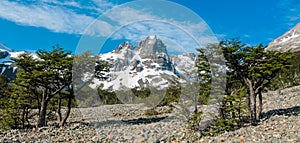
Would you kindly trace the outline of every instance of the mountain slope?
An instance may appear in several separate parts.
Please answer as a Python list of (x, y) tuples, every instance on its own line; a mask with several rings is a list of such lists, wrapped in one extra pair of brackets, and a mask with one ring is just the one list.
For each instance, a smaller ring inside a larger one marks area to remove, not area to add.
[(12, 62), (11, 58), (16, 57), (20, 54), (22, 53), (18, 52), (12, 52), (11, 49), (10, 49), (4, 45), (5, 44), (0, 43), (0, 74), (2, 74), (4, 75), (10, 80), (14, 79), (16, 75), (16, 70), (17, 68), (13, 66), (12, 67), (13, 60)]
[(155, 36), (150, 36), (140, 42), (139, 42), (137, 46), (133, 46), (130, 42), (125, 42), (120, 45), (113, 51), (108, 53), (102, 54), (98, 56), (100, 60), (106, 61), (111, 65), (109, 74), (110, 76), (109, 80), (105, 81), (102, 81), (95, 79), (93, 84), (90, 86), (93, 88), (102, 87), (105, 89), (110, 89), (117, 90), (125, 88), (144, 87), (156, 87), (160, 89), (165, 88), (182, 81), (179, 77), (183, 74), (186, 74), (191, 71), (194, 67), (195, 54), (169, 55), (165, 44), (160, 39)]
[(300, 23), (297, 24), (297, 25), (287, 32), (278, 38), (274, 40), (267, 46), (266, 50), (280, 50), (285, 51), (290, 50), (295, 53), (300, 53)]
[[(25, 53), (25, 51), (13, 51), (9, 48), (3, 44), (1, 42), (0, 45), (0, 74), (2, 74), (4, 75), (10, 80), (14, 79), (16, 75), (17, 69), (17, 68), (13, 63), (15, 62), (11, 60), (11, 58), (15, 58), (19, 56), (21, 54)], [(34, 57), (36, 57), (37, 56), (33, 53), (30, 54)]]

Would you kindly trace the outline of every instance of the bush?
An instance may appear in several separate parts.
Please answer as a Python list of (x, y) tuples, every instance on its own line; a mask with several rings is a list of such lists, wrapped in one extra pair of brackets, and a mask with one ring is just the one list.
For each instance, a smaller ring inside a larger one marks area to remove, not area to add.
[(167, 89), (163, 99), (160, 103), (159, 106), (163, 106), (170, 105), (170, 104), (175, 102), (179, 102), (181, 93), (181, 88), (179, 87), (174, 86), (170, 87)]
[(216, 117), (218, 118), (212, 123), (210, 127), (210, 131), (206, 134), (214, 136), (225, 132), (226, 131), (232, 131), (237, 129), (243, 126), (245, 122), (247, 122), (243, 117), (247, 116), (248, 112), (247, 99), (247, 91), (245, 87), (242, 87), (242, 88), (235, 90), (229, 95), (228, 95), (224, 98), (220, 109), (221, 113), (220, 117)]
[(109, 91), (110, 90), (105, 90), (98, 88), (98, 94), (100, 98), (102, 103), (106, 105), (118, 104), (122, 104), (122, 103), (118, 98), (115, 92)]
[[(179, 87), (169, 87), (166, 91), (158, 90), (155, 88), (140, 88), (142, 89), (136, 88), (131, 88), (133, 89), (115, 91), (113, 92), (108, 90), (104, 90), (100, 88), (98, 88), (98, 94), (103, 104), (120, 104), (123, 102), (122, 101), (126, 103), (145, 103), (145, 104), (150, 106), (154, 106), (157, 104), (160, 106), (170, 105), (170, 103), (178, 102), (180, 100), (180, 96), (181, 90)], [(164, 91), (165, 93), (164, 97), (163, 95)], [(147, 98), (147, 100), (144, 99)]]
[(194, 113), (188, 121), (188, 125), (190, 129), (194, 130), (198, 130), (199, 128), (200, 123), (201, 121), (201, 117), (203, 113), (204, 112), (198, 111), (195, 113)]
[(149, 109), (148, 108), (145, 112), (145, 115), (148, 116), (153, 116), (158, 115), (158, 112), (153, 108)]

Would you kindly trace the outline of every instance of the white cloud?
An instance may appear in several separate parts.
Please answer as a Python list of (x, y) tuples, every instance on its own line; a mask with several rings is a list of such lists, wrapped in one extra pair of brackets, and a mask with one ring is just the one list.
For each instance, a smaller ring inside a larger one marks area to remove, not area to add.
[(66, 0), (62, 1), (56, 0), (40, 0), (40, 4), (47, 4), (54, 5), (62, 7), (68, 7), (77, 8), (81, 10), (91, 10), (91, 12), (97, 12), (97, 15), (106, 11), (114, 6), (116, 6), (115, 5), (107, 0), (96, 0), (86, 1)]
[(90, 27), (86, 29), (86, 30), (83, 34), (87, 35), (98, 36), (102, 37), (106, 37), (110, 36), (113, 31), (114, 28), (115, 27), (110, 24), (104, 21), (99, 20), (95, 20), (91, 26), (90, 24)]
[(244, 34), (243, 37), (247, 38), (252, 37), (248, 34)]
[(152, 15), (148, 13), (144, 12), (140, 9), (139, 10), (125, 6), (126, 7), (117, 7), (117, 10), (113, 10), (105, 14), (106, 17), (112, 19), (110, 20), (118, 22), (119, 25), (123, 25), (131, 23), (133, 21), (150, 19), (154, 19), (158, 17), (153, 15)]
[(299, 22), (300, 18), (300, 2), (299, 4), (298, 0), (282, 0), (278, 2), (278, 7), (280, 10), (283, 18), (284, 24), (288, 25), (290, 28), (294, 26)]
[(0, 16), (4, 19), (12, 21), (17, 23), (21, 25), (27, 26), (42, 27), (50, 30), (55, 32), (68, 33), (77, 34), (81, 34), (90, 23), (93, 22), (94, 18), (81, 14), (76, 14), (71, 10), (49, 5), (26, 5), (15, 2), (5, 1), (7, 0), (2, 0), (0, 3)]
[(77, 2), (73, 0), (64, 1), (52, 0), (40, 0), (41, 3), (53, 4), (61, 6), (69, 6), (74, 7), (81, 8), (81, 5)]
[(300, 19), (300, 15), (296, 16), (287, 16), (288, 20), (291, 21), (296, 21)]
[[(74, 0), (67, 0), (63, 1), (53, 0), (43, 0), (33, 3), (23, 3), (5, 0), (0, 0), (0, 18), (8, 20), (24, 26), (29, 26), (40, 27), (48, 29), (54, 32), (74, 34), (83, 34), (87, 27), (93, 22), (95, 22), (96, 17), (89, 16), (86, 14), (92, 13), (96, 13), (95, 15), (97, 16), (103, 12), (114, 6), (112, 3), (105, 0), (93, 0), (89, 5), (85, 4), (84, 5)], [(96, 21), (96, 25), (104, 26), (103, 28), (99, 29), (97, 33), (101, 32), (105, 36), (109, 33), (111, 28), (109, 24), (102, 21)], [(79, 9), (81, 11), (77, 12), (73, 8)], [(89, 31), (92, 35), (91, 31)]]
[(220, 40), (224, 39), (227, 35), (225, 34), (215, 34), (216, 37)]
[[(126, 6), (120, 6), (116, 7), (110, 11), (106, 11), (115, 6), (115, 5), (107, 0), (92, 0), (85, 3), (81, 1), (71, 0), (60, 1), (56, 0), (42, 0), (38, 2), (24, 3), (5, 0), (0, 0), (0, 17), (7, 20), (12, 21), (21, 25), (28, 26), (40, 27), (48, 29), (54, 32), (74, 34), (85, 34), (103, 37), (107, 37), (116, 32), (111, 38), (120, 39), (128, 39), (135, 42), (139, 41), (150, 35), (158, 35), (161, 39), (165, 39), (170, 47), (182, 47), (176, 49), (184, 49), (190, 51), (194, 51), (194, 49), (209, 43), (215, 43), (217, 40), (207, 25), (204, 21), (197, 22), (183, 21), (178, 21), (168, 17), (161, 17), (159, 13), (155, 15), (142, 9), (137, 9)], [(106, 16), (96, 19), (96, 16), (91, 16), (91, 12), (95, 15), (103, 14)], [(114, 30), (123, 26), (125, 26), (118, 31)], [(135, 21), (139, 21), (136, 23), (131, 23)]]
[[(169, 49), (173, 52), (196, 52), (195, 49), (203, 46), (209, 43), (214, 43), (217, 41), (216, 37), (209, 32), (205, 30), (199, 33), (195, 32), (196, 33), (188, 33), (191, 31), (201, 31), (199, 26), (204, 24), (193, 24), (189, 23), (185, 25), (181, 23), (169, 22), (156, 21), (146, 20), (147, 21), (142, 21), (128, 25), (124, 27), (115, 33), (111, 38), (120, 39), (128, 39), (136, 43), (150, 35), (157, 35), (161, 39), (162, 39)], [(192, 36), (196, 35), (196, 37)], [(206, 28), (207, 30), (207, 25)], [(204, 28), (206, 27), (201, 27)]]
[(97, 11), (100, 13), (102, 13), (111, 8), (115, 6), (114, 4), (106, 0), (92, 0), (93, 2), (96, 6)]

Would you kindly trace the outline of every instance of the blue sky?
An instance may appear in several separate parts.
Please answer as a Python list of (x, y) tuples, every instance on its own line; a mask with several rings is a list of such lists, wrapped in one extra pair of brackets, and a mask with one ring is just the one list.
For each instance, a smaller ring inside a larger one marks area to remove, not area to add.
[[(181, 15), (179, 9), (175, 7), (166, 10), (164, 6), (154, 4), (153, 2), (151, 7), (147, 2), (135, 4), (129, 4), (124, 0), (0, 0), (0, 42), (15, 50), (26, 50), (49, 49), (54, 45), (59, 44), (64, 48), (70, 50), (75, 51), (82, 35), (89, 35), (109, 38), (109, 42), (105, 44), (106, 48), (101, 51), (106, 52), (114, 49), (116, 45), (125, 40), (129, 40), (135, 43), (143, 38), (147, 35), (158, 35), (169, 44), (175, 46), (189, 46), (193, 47), (184, 33), (168, 24), (163, 22), (146, 21), (125, 26), (117, 31), (113, 31), (116, 25), (128, 24), (132, 21), (140, 19), (152, 19), (161, 18), (164, 20), (172, 21), (172, 25), (178, 25), (184, 31), (192, 33), (196, 38), (205, 39), (209, 42), (214, 41), (210, 37), (212, 33), (219, 40), (240, 37), (243, 42), (254, 45), (261, 43), (265, 45), (290, 29), (300, 21), (300, 1), (296, 0), (213, 0), (169, 0), (178, 4), (195, 12), (204, 21), (198, 20), (194, 20), (189, 11), (183, 11)], [(94, 26), (96, 22), (98, 27), (91, 32), (88, 27)], [(122, 7), (118, 6), (125, 3), (128, 4)], [(203, 22), (207, 24), (203, 28)], [(105, 17), (97, 18), (101, 15)], [(180, 45), (181, 42), (186, 44)], [(86, 45), (91, 47), (94, 45)], [(184, 16), (188, 17), (185, 20)], [(98, 18), (98, 21), (94, 21)]]

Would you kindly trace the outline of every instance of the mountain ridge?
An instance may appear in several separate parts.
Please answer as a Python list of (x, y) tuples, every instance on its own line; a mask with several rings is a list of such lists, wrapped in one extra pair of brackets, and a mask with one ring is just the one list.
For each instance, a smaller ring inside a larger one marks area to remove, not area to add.
[(270, 42), (266, 48), (266, 50), (277, 50), (286, 51), (291, 50), (291, 52), (298, 53), (300, 54), (300, 23), (298, 23), (298, 24), (288, 31), (271, 42)]
[(105, 89), (109, 89), (118, 90), (123, 88), (148, 87), (166, 88), (175, 83), (182, 82), (181, 78), (179, 80), (181, 74), (186, 74), (192, 71), (194, 67), (195, 54), (191, 53), (188, 53), (180, 55), (169, 55), (167, 50), (167, 46), (163, 42), (163, 41), (156, 36), (150, 36), (140, 41), (135, 47), (129, 42), (125, 42), (119, 45), (116, 49), (111, 52), (106, 53), (98, 55), (98, 58), (107, 62), (111, 65), (109, 75), (110, 73), (110, 77), (108, 81), (103, 81), (95, 79), (93, 84), (90, 86), (93, 88), (101, 87)]

